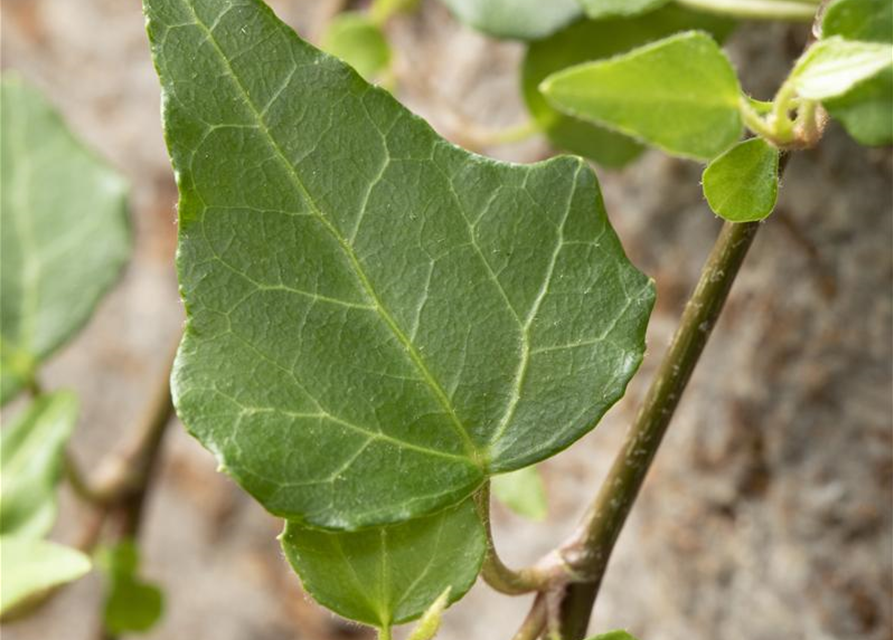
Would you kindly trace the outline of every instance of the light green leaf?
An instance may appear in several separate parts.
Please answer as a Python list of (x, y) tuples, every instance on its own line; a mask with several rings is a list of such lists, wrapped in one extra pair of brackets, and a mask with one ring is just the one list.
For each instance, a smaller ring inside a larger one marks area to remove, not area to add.
[(602, 18), (608, 16), (631, 16), (653, 10), (663, 5), (667, 4), (668, 0), (579, 0), (589, 18), (594, 19)]
[(597, 635), (590, 638), (587, 640), (637, 640), (634, 637), (625, 631), (621, 631), (613, 631)]
[(709, 205), (716, 214), (732, 222), (743, 222), (761, 220), (771, 213), (777, 201), (779, 150), (760, 138), (752, 138), (738, 144), (711, 162), (703, 173), (703, 190)]
[(322, 49), (351, 65), (362, 76), (370, 81), (387, 68), (391, 59), (391, 50), (383, 32), (368, 16), (358, 12), (347, 12), (337, 15), (330, 23), (322, 41)]
[(392, 16), (399, 13), (408, 13), (416, 10), (420, 4), (420, 0), (374, 0), (369, 10), (371, 20), (380, 26)]
[(848, 41), (838, 35), (818, 41), (810, 47), (798, 61), (791, 73), (790, 80), (801, 97), (814, 100), (824, 100), (842, 95), (860, 83), (873, 77), (886, 70), (893, 68), (893, 46), (882, 43)]
[[(893, 143), (893, 69), (888, 69), (873, 78), (859, 84), (842, 96), (824, 101), (823, 105), (832, 117), (840, 121), (854, 139), (864, 145), (884, 145)], [(893, 43), (893, 3), (888, 0), (840, 0), (829, 5), (823, 23), (823, 33), (826, 37), (838, 35), (847, 39), (886, 43)]]
[(407, 640), (433, 640), (440, 628), (442, 621), (442, 615), (449, 604), (449, 598), (452, 588), (448, 586), (444, 591), (424, 613), (417, 624), (413, 629)]
[(304, 43), (260, 1), (146, 0), (149, 32), (163, 87), (166, 135), (180, 187), (179, 275), (189, 321), (171, 381), (179, 416), (236, 480), (274, 514), (321, 528), (351, 530), (427, 515), (466, 499), (492, 474), (524, 467), (564, 449), (590, 429), (619, 397), (642, 358), (644, 330), (653, 300), (653, 284), (627, 261), (605, 215), (595, 176), (581, 160), (565, 157), (526, 167), (493, 162), (450, 145), (383, 91), (369, 86), (348, 67)]
[(5, 73), (0, 88), (0, 206), (0, 290), (0, 402), (6, 402), (32, 380), (37, 366), (85, 325), (100, 297), (113, 285), (130, 252), (130, 239), (125, 204), (126, 186), (122, 178), (75, 140), (58, 114), (36, 90)]
[(535, 466), (531, 466), (506, 474), (494, 476), (491, 481), (491, 486), (494, 496), (513, 511), (525, 517), (538, 521), (545, 519), (548, 507), (546, 494), (541, 475)]
[(90, 571), (91, 565), (89, 558), (79, 551), (52, 542), (24, 537), (7, 535), (0, 535), (0, 582), (0, 615), (6, 616), (14, 612), (14, 609), (27, 606), (29, 601), (42, 595), (50, 589), (78, 579)]
[(581, 20), (545, 39), (530, 44), (522, 66), (522, 90), (527, 107), (539, 126), (557, 147), (582, 155), (606, 167), (620, 167), (637, 157), (643, 148), (639, 143), (627, 136), (561, 113), (552, 107), (539, 90), (539, 84), (552, 73), (583, 62), (607, 58), (685, 29), (700, 29), (710, 32), (721, 42), (735, 26), (732, 21), (715, 16), (688, 11), (675, 5), (671, 5), (653, 12), (635, 17), (597, 20)]
[(441, 0), (450, 10), (458, 20), (478, 30), (495, 37), (525, 40), (533, 40), (547, 36), (569, 23), (583, 11), (576, 0)]
[(637, 137), (672, 154), (699, 159), (710, 159), (728, 148), (742, 135), (742, 124), (739, 112), (740, 88), (734, 69), (715, 41), (705, 33), (693, 31), (676, 35), (645, 46), (613, 59), (583, 64), (554, 74), (541, 83), (541, 90), (553, 104), (568, 114), (587, 119)]
[(117, 636), (124, 633), (145, 632), (152, 628), (162, 616), (164, 607), (164, 599), (162, 591), (155, 585), (145, 581), (139, 577), (139, 551), (132, 539), (125, 539), (103, 553), (101, 563), (108, 579), (108, 589), (103, 614), (104, 625), (109, 634)]
[(56, 518), (56, 486), (62, 475), (64, 459), (64, 449), (76, 421), (78, 404), (73, 393), (59, 392), (38, 398), (0, 432), (0, 534), (36, 538), (43, 537), (51, 528)]
[(449, 588), (448, 602), (455, 602), (467, 592), (477, 577), (487, 549), (486, 536), (472, 498), (432, 516), (386, 527), (349, 533), (333, 533), (309, 529), (288, 521), (282, 537), (282, 546), (290, 563), (301, 578), (305, 589), (321, 604), (347, 618), (381, 628), (410, 621), (420, 616)]
[(889, 0), (837, 0), (829, 4), (825, 12), (822, 25), (822, 37), (840, 36), (849, 40), (876, 42), (893, 42), (893, 2)]

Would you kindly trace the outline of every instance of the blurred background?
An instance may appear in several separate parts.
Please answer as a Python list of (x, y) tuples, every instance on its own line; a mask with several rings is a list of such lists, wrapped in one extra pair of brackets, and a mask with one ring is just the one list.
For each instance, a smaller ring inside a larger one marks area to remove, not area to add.
[[(893, 636), (893, 297), (893, 206), (891, 149), (861, 149), (833, 123), (820, 147), (792, 158), (778, 208), (759, 235), (614, 556), (594, 618), (598, 629), (625, 627), (645, 640), (890, 640)], [(136, 235), (136, 251), (121, 283), (103, 302), (87, 329), (44, 368), (45, 387), (76, 389), (83, 403), (72, 451), (88, 470), (116, 445), (146, 410), (184, 323), (173, 264), (176, 239), (176, 190), (160, 132), (159, 87), (150, 59), (138, 0), (4, 0), (2, 10), (2, 68), (15, 69), (49, 96), (75, 132), (131, 181), (131, 213)], [(168, 430), (141, 533), (144, 576), (164, 586), (167, 602), (164, 618), (146, 639), (235, 640), (328, 640), (372, 637), (312, 604), (283, 558), (276, 539), (281, 525), (215, 470), (215, 460), (177, 425)], [(658, 302), (648, 335), (649, 354), (628, 395), (587, 438), (542, 466), (549, 497), (549, 519), (535, 524), (495, 506), (496, 543), (507, 562), (532, 562), (568, 535), (608, 467), (720, 225), (701, 198), (699, 166), (651, 151), (623, 171), (598, 170), (610, 218), (634, 263), (657, 281)], [(387, 27), (396, 55), (397, 96), (447, 138), (462, 143), (474, 129), (506, 127), (527, 119), (518, 89), (522, 44), (491, 40), (456, 23), (440, 3), (424, 0), (418, 13), (394, 18)], [(805, 28), (744, 24), (727, 43), (748, 92), (769, 99), (805, 40)], [(100, 622), (102, 580), (92, 576), (66, 589), (34, 617), (3, 627), (3, 640), (96, 640)], [(480, 583), (446, 615), (442, 640), (488, 640), (511, 637), (529, 605), (528, 599), (499, 596)], [(317, 42), (324, 24), (345, 3), (335, 0), (270, 0), (270, 5), (303, 36)], [(54, 539), (72, 542), (86, 523), (85, 511), (66, 489)], [(485, 150), (503, 159), (531, 162), (554, 153), (543, 139)]]

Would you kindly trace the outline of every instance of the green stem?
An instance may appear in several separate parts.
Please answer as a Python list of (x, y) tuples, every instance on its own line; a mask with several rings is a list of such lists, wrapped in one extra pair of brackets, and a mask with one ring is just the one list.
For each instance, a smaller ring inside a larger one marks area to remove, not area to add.
[(617, 538), (636, 498), (680, 399), (720, 314), (735, 278), (759, 227), (759, 223), (736, 224), (726, 222), (703, 269), (697, 286), (686, 306), (679, 326), (653, 380), (637, 417), (596, 498), (585, 515), (578, 536), (562, 550), (568, 564), (587, 577), (587, 581), (570, 585), (561, 604), (561, 629), (563, 640), (578, 640), (584, 637), (598, 588)]
[(746, 19), (763, 20), (775, 20), (805, 22), (812, 22), (816, 11), (816, 2), (789, 0), (677, 0), (678, 4), (697, 10)]

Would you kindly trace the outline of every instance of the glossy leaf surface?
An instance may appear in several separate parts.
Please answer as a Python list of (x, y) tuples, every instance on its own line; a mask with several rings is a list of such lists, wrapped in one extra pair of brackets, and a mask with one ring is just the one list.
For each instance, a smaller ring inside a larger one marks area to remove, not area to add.
[(238, 482), (274, 514), (324, 528), (350, 530), (420, 517), (464, 500), (491, 474), (520, 468), (556, 453), (587, 432), (620, 396), (642, 357), (644, 329), (653, 300), (653, 285), (627, 261), (605, 215), (595, 176), (580, 159), (563, 157), (528, 167), (496, 163), (448, 144), (386, 93), (365, 83), (353, 70), (302, 41), (260, 1), (146, 0), (149, 32), (163, 87), (166, 136), (180, 186), (179, 276), (189, 320), (172, 379), (178, 415)]
[(631, 16), (653, 10), (663, 5), (667, 4), (668, 0), (579, 0), (583, 6), (588, 17), (595, 19), (610, 16)]
[(849, 41), (837, 35), (815, 43), (798, 61), (791, 73), (790, 79), (801, 97), (814, 100), (824, 100), (840, 96), (846, 93), (858, 84), (893, 68), (893, 46), (883, 43)]
[(79, 551), (52, 542), (15, 535), (0, 535), (0, 557), (2, 557), (2, 588), (0, 588), (0, 615), (7, 616), (17, 607), (25, 606), (29, 600), (42, 594), (48, 590), (79, 578), (90, 571), (91, 565), (89, 558)]
[(548, 509), (547, 497), (540, 472), (534, 465), (502, 475), (494, 476), (491, 481), (491, 488), (494, 497), (517, 514), (537, 521), (545, 519)]
[(331, 21), (323, 38), (322, 49), (351, 65), (362, 76), (370, 81), (389, 65), (391, 57), (390, 47), (380, 27), (364, 14), (357, 12), (346, 12), (338, 15)]
[(522, 66), (522, 90), (527, 107), (539, 126), (557, 147), (582, 155), (606, 167), (620, 167), (637, 157), (643, 149), (642, 145), (628, 136), (562, 113), (551, 106), (539, 90), (540, 83), (551, 74), (577, 64), (611, 57), (686, 29), (700, 29), (710, 32), (721, 42), (733, 28), (735, 23), (724, 18), (686, 10), (674, 4), (655, 11), (634, 17), (579, 21), (545, 39), (530, 44)]
[(65, 392), (60, 392), (38, 398), (0, 432), (0, 534), (39, 538), (49, 532), (56, 518), (56, 486), (62, 475), (64, 460), (64, 449), (76, 421), (78, 407), (75, 395)]
[(774, 209), (778, 193), (778, 175), (779, 151), (761, 138), (752, 138), (738, 144), (711, 162), (704, 171), (702, 183), (705, 196), (712, 210), (718, 215), (731, 222), (742, 222), (760, 220), (768, 216)]
[(699, 159), (710, 159), (731, 146), (742, 134), (742, 125), (739, 113), (740, 87), (732, 65), (714, 40), (705, 33), (693, 31), (672, 36), (611, 59), (578, 65), (552, 75), (542, 83), (541, 90), (554, 105), (570, 115), (587, 119), (639, 138), (672, 154)]
[[(840, 121), (854, 139), (865, 145), (883, 145), (893, 143), (893, 72), (892, 68), (870, 79), (857, 85), (842, 96), (824, 101), (823, 104), (832, 117)], [(823, 36), (839, 36), (851, 40), (887, 43), (893, 43), (893, 3), (888, 0), (839, 0), (828, 7), (823, 24)]]
[(496, 37), (525, 40), (531, 40), (544, 37), (569, 23), (583, 11), (576, 0), (440, 0), (447, 6), (457, 19), (480, 31)]
[(38, 92), (19, 79), (5, 74), (0, 87), (0, 223), (3, 229), (0, 246), (0, 402), (6, 402), (31, 381), (39, 363), (58, 348), (85, 324), (103, 293), (114, 283), (131, 250), (125, 204), (126, 186), (122, 178), (74, 138), (60, 116)]
[(475, 581), (487, 549), (486, 537), (472, 498), (458, 505), (431, 516), (387, 527), (348, 533), (334, 533), (304, 528), (289, 521), (282, 537), (282, 545), (288, 559), (301, 578), (305, 588), (318, 602), (345, 617), (381, 628), (409, 621), (424, 614), (448, 587), (450, 603), (463, 596)]

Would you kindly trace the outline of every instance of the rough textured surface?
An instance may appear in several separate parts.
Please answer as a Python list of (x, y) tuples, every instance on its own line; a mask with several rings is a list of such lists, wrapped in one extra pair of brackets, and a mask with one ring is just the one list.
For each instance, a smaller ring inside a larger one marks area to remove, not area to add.
[[(834, 125), (819, 150), (800, 155), (789, 166), (777, 211), (762, 230), (617, 550), (596, 616), (599, 628), (627, 627), (645, 640), (884, 640), (893, 637), (891, 401), (891, 170), (890, 150), (861, 151)], [(48, 92), (76, 130), (133, 180), (138, 250), (124, 281), (105, 303), (85, 334), (55, 360), (44, 378), (47, 387), (74, 386), (85, 398), (74, 451), (85, 462), (95, 462), (138, 416), (182, 320), (172, 270), (175, 192), (160, 134), (157, 91), (137, 3), (114, 0), (6, 0), (3, 9), (3, 65), (19, 69)], [(171, 431), (144, 529), (146, 575), (165, 584), (170, 604), (163, 623), (146, 638), (211, 640), (324, 639), (360, 637), (306, 600), (273, 539), (280, 527), (214, 469), (213, 459), (177, 427)], [(658, 307), (649, 334), (649, 354), (630, 394), (593, 434), (543, 467), (552, 504), (549, 524), (524, 523), (498, 510), (496, 540), (510, 562), (531, 561), (569, 533), (581, 507), (603, 475), (718, 228), (698, 190), (699, 167), (650, 152), (626, 172), (599, 172), (610, 216), (635, 263), (658, 282)], [(470, 125), (510, 124), (523, 118), (515, 84), (519, 47), (492, 43), (455, 25), (437, 4), (427, 3), (423, 15), (390, 26), (404, 78), (401, 98), (454, 141), (469, 142)], [(92, 640), (101, 589), (93, 577), (66, 592), (35, 619), (4, 628), (4, 640)], [(765, 99), (802, 38), (779, 27), (754, 27), (735, 34), (731, 46), (746, 87)], [(508, 639), (528, 601), (497, 596), (480, 584), (446, 616), (443, 640)], [(273, 5), (286, 20), (310, 36), (328, 8), (325, 2), (282, 0)], [(73, 540), (85, 518), (78, 504), (68, 499), (55, 538)], [(531, 161), (546, 152), (540, 141), (493, 150), (503, 157)]]

